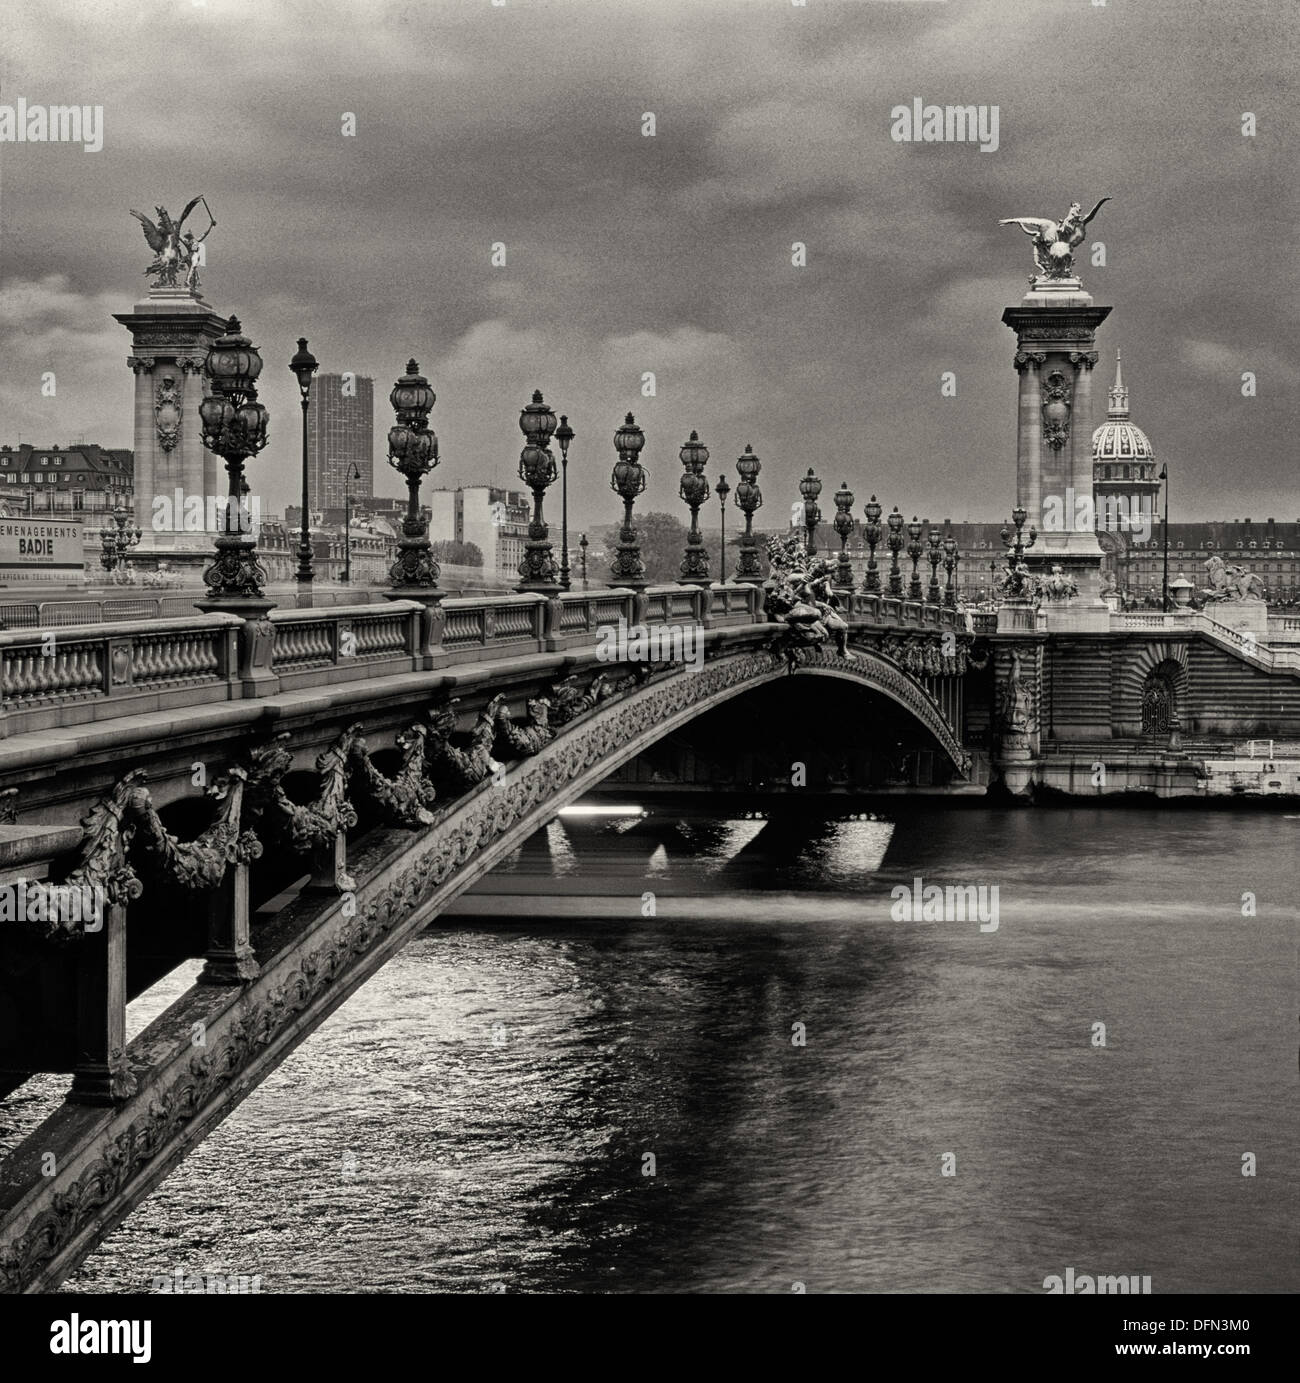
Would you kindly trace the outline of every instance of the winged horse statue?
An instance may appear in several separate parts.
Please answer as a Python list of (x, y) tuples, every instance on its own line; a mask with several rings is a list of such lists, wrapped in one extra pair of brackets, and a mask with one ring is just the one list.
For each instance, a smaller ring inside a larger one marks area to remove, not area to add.
[[(129, 213), (140, 221), (146, 241), (155, 255), (154, 261), (144, 270), (144, 274), (157, 274), (157, 286), (175, 287), (179, 274), (184, 274), (186, 287), (196, 292), (199, 285), (195, 252), (216, 225), (204, 196), (200, 195), (187, 203), (178, 221), (173, 221), (165, 207), (156, 206), (157, 224), (134, 208)], [(210, 226), (197, 240), (191, 232), (180, 233), (189, 215), (201, 201), (209, 217)]]
[(1081, 203), (1072, 203), (1065, 217), (1059, 222), (1047, 218), (1029, 217), (1006, 218), (999, 221), (1000, 225), (1016, 224), (1028, 235), (1032, 237), (1036, 264), (1042, 276), (1051, 279), (1067, 278), (1073, 275), (1073, 251), (1082, 241), (1087, 226), (1110, 197), (1103, 197), (1086, 216), (1082, 215)]

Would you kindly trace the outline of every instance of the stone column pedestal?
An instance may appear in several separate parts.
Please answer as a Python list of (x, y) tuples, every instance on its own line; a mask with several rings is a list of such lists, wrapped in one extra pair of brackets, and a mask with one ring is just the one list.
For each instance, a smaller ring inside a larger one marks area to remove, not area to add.
[(1112, 308), (1098, 307), (1076, 278), (1035, 284), (1019, 306), (1005, 309), (1001, 320), (1016, 333), (1017, 347), (1014, 363), (1019, 375), (1017, 451), (1017, 502), (1027, 510), (1030, 523), (1038, 529), (1038, 544), (1026, 553), (1026, 566), (1041, 580), (1057, 565), (1078, 586), (1078, 595), (1059, 603), (1048, 619), (1069, 615), (1072, 628), (1105, 628), (1107, 609), (1101, 595), (1103, 553), (1097, 538), (1092, 486), (1092, 430), (1091, 372), (1097, 360), (1095, 333)]
[(208, 525), (220, 521), (209, 498), (223, 499), (225, 491), (217, 459), (202, 446), (199, 404), (207, 390), (201, 370), (212, 342), (224, 333), (227, 322), (201, 297), (187, 289), (154, 287), (131, 312), (113, 315), (133, 336), (127, 363), (135, 375), (134, 450), (135, 521), (143, 532), (130, 560), (136, 569), (153, 570), (164, 559), (187, 587), (201, 585), (202, 569), (209, 563), (218, 531)]

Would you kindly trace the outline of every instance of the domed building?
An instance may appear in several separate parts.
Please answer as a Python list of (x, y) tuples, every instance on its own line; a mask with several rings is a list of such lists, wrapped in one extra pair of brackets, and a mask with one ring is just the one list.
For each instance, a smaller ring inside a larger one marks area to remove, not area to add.
[(1106, 421), (1094, 431), (1092, 441), (1094, 497), (1098, 511), (1098, 528), (1109, 531), (1150, 530), (1156, 512), (1160, 483), (1157, 477), (1154, 450), (1145, 433), (1130, 420), (1128, 389), (1123, 383), (1121, 354), (1117, 349), (1115, 384), (1108, 390), (1108, 411)]
[(1122, 571), (1129, 545), (1151, 541), (1156, 529), (1160, 485), (1153, 448), (1145, 432), (1130, 420), (1128, 389), (1123, 383), (1121, 352), (1117, 349), (1115, 381), (1108, 392), (1107, 420), (1094, 430), (1092, 442), (1093, 490), (1099, 544), (1103, 551), (1103, 582), (1113, 589), (1127, 587)]

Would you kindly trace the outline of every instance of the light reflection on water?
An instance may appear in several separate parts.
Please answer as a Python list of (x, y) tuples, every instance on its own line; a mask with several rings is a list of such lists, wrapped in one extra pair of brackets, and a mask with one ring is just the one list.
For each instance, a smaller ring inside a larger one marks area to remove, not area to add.
[[(1085, 808), (1036, 812), (930, 806), (881, 821), (554, 823), (484, 882), (480, 895), (512, 921), (448, 920), (409, 946), (264, 1083), (87, 1262), (69, 1288), (130, 1291), (173, 1269), (262, 1275), (264, 1291), (619, 1290), (902, 1291), (1040, 1291), (1044, 1276), (1065, 1271), (1150, 1274), (1154, 1291), (1295, 1291), (1296, 830), (1284, 817)], [(994, 935), (967, 923), (892, 923), (889, 889), (920, 876), (928, 882), (999, 886), (1002, 924)], [(556, 875), (572, 897), (558, 919), (540, 915)], [(1242, 892), (1257, 895), (1258, 918), (1242, 917)], [(1241, 1177), (1242, 1153), (1257, 1155), (1259, 1176)], [(939, 1176), (943, 1153), (956, 1153), (957, 1176)], [(1106, 1023), (1106, 1048), (1091, 1045), (1095, 1022)]]

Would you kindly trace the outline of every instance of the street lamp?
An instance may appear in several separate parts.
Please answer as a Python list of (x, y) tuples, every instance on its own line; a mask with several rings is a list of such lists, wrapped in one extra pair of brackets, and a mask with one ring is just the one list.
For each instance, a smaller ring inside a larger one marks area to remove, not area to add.
[(562, 547), (560, 571), (560, 583), (562, 590), (569, 591), (571, 587), (571, 578), (567, 537), (567, 475), (568, 449), (576, 433), (568, 424), (567, 415), (561, 415), (559, 423), (554, 435), (561, 451), (562, 489)]
[(879, 592), (881, 588), (879, 571), (875, 556), (875, 549), (881, 540), (883, 533), (881, 522), (882, 507), (874, 494), (864, 508), (867, 521), (862, 532), (869, 551), (863, 590), (867, 592)]
[(1162, 466), (1159, 478), (1163, 485), (1163, 589), (1162, 608), (1164, 613), (1168, 613), (1169, 605), (1169, 584), (1168, 569), (1169, 547), (1168, 514), (1168, 500), (1169, 490), (1167, 464)]
[(736, 463), (741, 479), (736, 488), (734, 501), (745, 515), (746, 526), (740, 542), (740, 552), (736, 575), (738, 581), (756, 585), (762, 585), (762, 574), (757, 547), (757, 541), (752, 530), (753, 515), (762, 504), (761, 489), (756, 480), (761, 470), (760, 458), (753, 453), (751, 445), (747, 444), (744, 452)]
[(937, 605), (941, 602), (940, 586), (937, 573), (942, 556), (941, 548), (942, 538), (938, 530), (931, 526), (927, 533), (928, 549), (927, 558), (931, 567), (931, 574), (929, 582), (927, 598), (930, 604)]
[(842, 482), (840, 489), (834, 493), (834, 501), (837, 511), (832, 525), (841, 542), (835, 585), (840, 589), (852, 591), (853, 575), (846, 548), (847, 540), (853, 532), (855, 525), (851, 512), (855, 497), (852, 491), (848, 489), (846, 482)]
[(390, 402), (395, 411), (396, 423), (388, 430), (389, 463), (404, 476), (408, 490), (408, 509), (403, 521), (398, 557), (390, 569), (390, 598), (404, 598), (408, 593), (438, 600), (437, 580), (440, 569), (432, 554), (427, 525), (420, 511), (419, 491), (422, 478), (439, 462), (437, 437), (427, 426), (429, 414), (437, 396), (420, 372), (418, 364), (413, 358), (407, 362), (406, 372), (395, 384), (390, 394)]
[(611, 565), (611, 571), (618, 585), (640, 590), (647, 585), (646, 568), (641, 556), (638, 532), (633, 523), (633, 508), (636, 498), (646, 489), (646, 470), (637, 459), (645, 443), (644, 433), (636, 424), (633, 414), (629, 411), (623, 425), (616, 431), (614, 442), (619, 458), (612, 470), (610, 486), (624, 502), (624, 519), (619, 531), (616, 555)]
[(810, 467), (805, 477), (799, 481), (799, 489), (804, 501), (804, 524), (806, 531), (806, 553), (810, 558), (815, 555), (816, 550), (815, 543), (816, 529), (821, 519), (821, 512), (816, 501), (822, 489), (822, 483), (815, 475), (814, 469)]
[(556, 594), (562, 588), (544, 515), (544, 492), (558, 475), (555, 460), (548, 445), (556, 430), (556, 416), (544, 402), (541, 391), (534, 390), (531, 402), (521, 410), (519, 425), (526, 439), (521, 453), (518, 472), (520, 478), (532, 492), (534, 502), (523, 559), (517, 569), (523, 579), (515, 589), (522, 592), (532, 591), (547, 595)]
[(725, 549), (725, 532), (726, 500), (731, 488), (724, 474), (719, 476), (717, 484), (714, 489), (720, 504), (721, 542), (720, 561), (720, 581), (725, 584), (728, 578), (726, 554)]
[(587, 551), (589, 544), (585, 531), (581, 536), (579, 543), (582, 585), (585, 592), (587, 588), (588, 575), (587, 570)]
[(123, 507), (117, 505), (100, 531), (102, 549), (101, 564), (115, 583), (126, 584), (131, 577), (126, 560), (128, 552), (140, 543), (142, 531), (138, 526), (128, 526), (129, 516)]
[(302, 507), (301, 522), (301, 536), (298, 548), (298, 563), (296, 577), (298, 585), (298, 605), (303, 608), (312, 606), (313, 552), (309, 531), (308, 415), (312, 376), (318, 369), (318, 361), (309, 350), (306, 338), (298, 338), (298, 350), (289, 363), (289, 368), (297, 377), (300, 394), (302, 419), (301, 464)]
[(344, 583), (350, 583), (351, 577), (351, 541), (350, 534), (351, 512), (351, 481), (361, 479), (358, 464), (354, 461), (345, 478), (345, 560), (343, 578)]
[(688, 442), (680, 449), (679, 456), (684, 472), (679, 483), (679, 496), (688, 506), (692, 516), (684, 555), (679, 569), (681, 583), (686, 584), (709, 585), (708, 557), (699, 528), (698, 518), (700, 507), (707, 499), (709, 487), (704, 471), (709, 457), (708, 448), (699, 440), (697, 431), (692, 431)]
[(891, 565), (889, 575), (889, 596), (900, 599), (903, 595), (903, 585), (899, 559), (899, 554), (904, 545), (902, 531), (905, 521), (896, 504), (894, 510), (887, 516), (888, 534), (887, 542), (891, 555)]
[(923, 598), (923, 591), (918, 569), (923, 550), (921, 541), (922, 525), (915, 515), (913, 519), (907, 526), (908, 541), (906, 550), (912, 565), (908, 594), (910, 600), (920, 602)]
[(203, 366), (211, 391), (199, 404), (203, 445), (225, 461), (229, 483), (222, 530), (215, 542), (216, 556), (202, 576), (209, 592), (199, 609), (226, 609), (252, 618), (262, 614), (272, 606), (261, 587), (267, 578), (256, 551), (256, 540), (243, 502), (244, 468), (247, 461), (266, 447), (269, 413), (257, 399), (256, 381), (264, 364), (259, 352), (243, 334), (237, 317), (230, 317), (224, 334), (211, 344)]
[(944, 603), (951, 608), (955, 608), (957, 604), (956, 574), (959, 557), (957, 540), (950, 534), (943, 539), (944, 561), (944, 566), (947, 577)]

